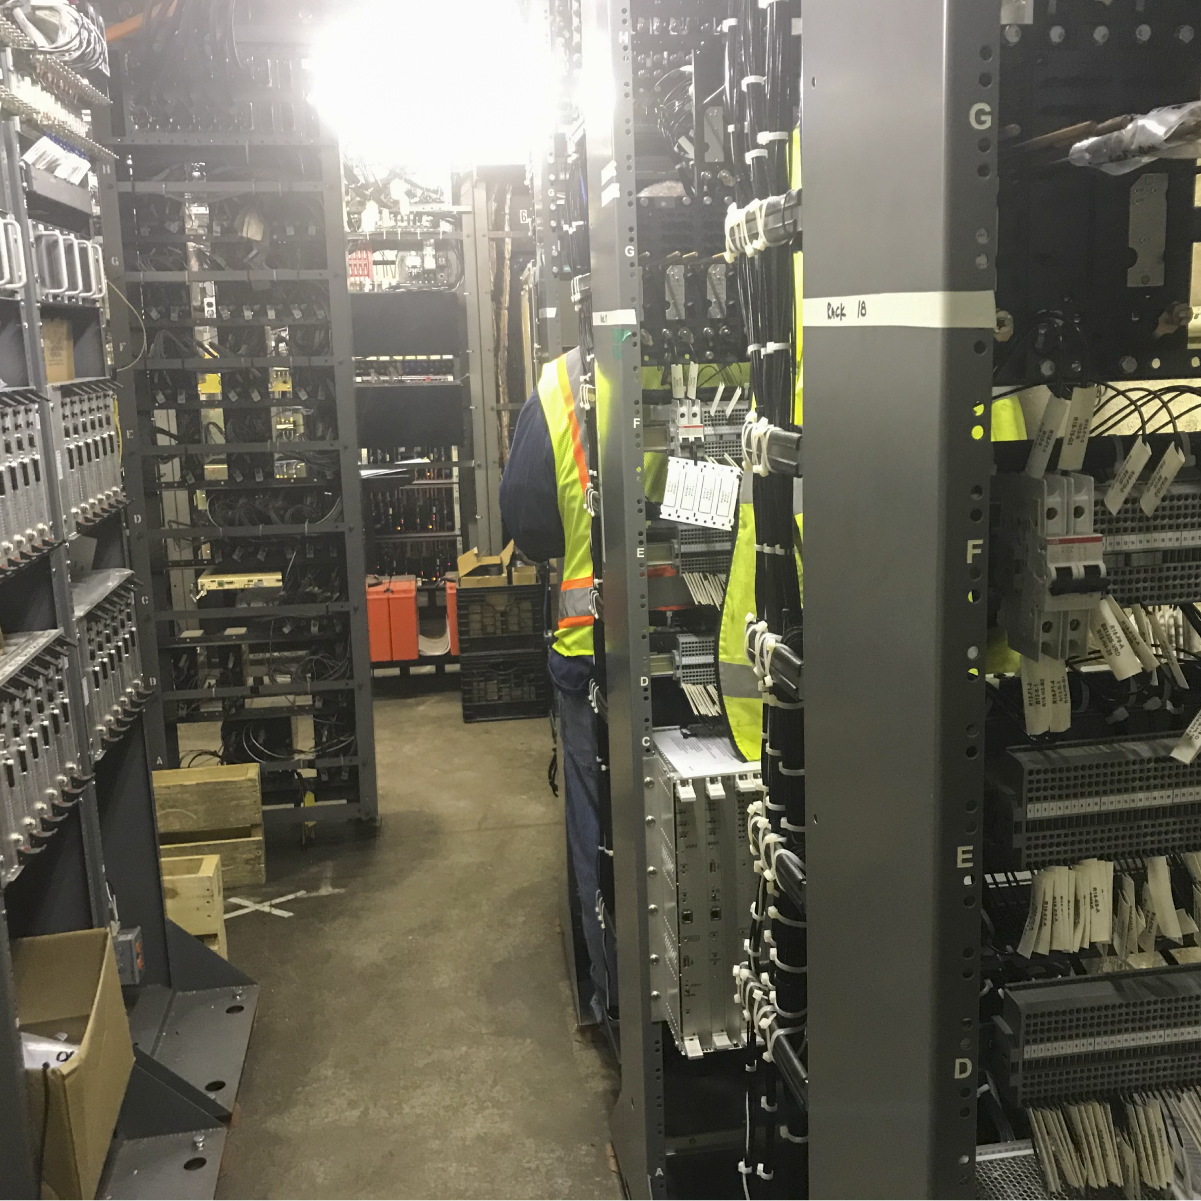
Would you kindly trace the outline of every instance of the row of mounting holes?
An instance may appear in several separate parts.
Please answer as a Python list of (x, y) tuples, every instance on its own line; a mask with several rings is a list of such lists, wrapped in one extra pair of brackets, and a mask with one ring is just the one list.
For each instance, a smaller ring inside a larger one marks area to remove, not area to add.
[[(984, 486), (978, 483), (970, 488), (970, 539), (979, 541), (981, 554), (969, 557), (967, 600), (974, 614), (984, 595), (983, 569), (986, 513)], [(961, 972), (965, 987), (971, 994), (971, 1011), (961, 1017), (960, 1053), (974, 1061), (976, 1019), (975, 992), (977, 945), (964, 945)], [(964, 840), (975, 844), (978, 829), (980, 798), (970, 791), (964, 805)], [(959, 1115), (965, 1124), (971, 1124), (974, 1142), (974, 1082), (973, 1078), (958, 1085)], [(978, 270), (987, 271), (991, 265), (989, 228), (982, 224), (975, 233), (976, 248), (974, 264)], [(977, 165), (977, 175), (982, 181), (991, 179), (993, 142), (990, 136), (981, 136), (976, 145), (982, 160)], [(982, 725), (974, 721), (965, 726), (965, 755), (970, 760), (978, 760), (981, 754)], [(976, 684), (983, 681), (983, 651), (981, 645), (973, 644), (967, 648), (969, 682)], [(986, 406), (974, 405), (971, 435), (974, 442), (984, 442), (987, 433)], [(962, 876), (964, 910), (973, 912), (977, 905), (974, 875)], [(979, 86), (987, 96), (995, 81), (991, 70), (982, 70), (978, 77)], [(976, 355), (985, 357), (990, 349), (988, 341), (976, 340), (973, 348)], [(980, 59), (987, 64), (994, 58), (992, 45), (983, 45), (980, 50)], [(957, 1159), (960, 1169), (968, 1169), (973, 1159), (970, 1154), (960, 1154)], [(970, 1182), (970, 1172), (962, 1171), (958, 1179), (962, 1185)]]

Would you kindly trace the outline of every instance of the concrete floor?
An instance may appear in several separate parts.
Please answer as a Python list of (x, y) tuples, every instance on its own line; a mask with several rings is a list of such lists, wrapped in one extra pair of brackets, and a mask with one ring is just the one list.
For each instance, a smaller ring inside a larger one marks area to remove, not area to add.
[(618, 1197), (621, 1191), (607, 1158), (607, 1117), (618, 1087), (615, 1067), (591, 1035), (576, 1032), (557, 920), (563, 861), (562, 803), (546, 787), (550, 740), (545, 720), (462, 725), (458, 692), (403, 699), (380, 698), (378, 689), (375, 712), (382, 829), (379, 839), (361, 840), (339, 827), (327, 827), (307, 850), (287, 837), (268, 843), (268, 886), (234, 891), (265, 899), (304, 889), (314, 894), (284, 904), (294, 918), (253, 913), (229, 922), (229, 959), (261, 983), (262, 997), (223, 1166), (219, 1197)]

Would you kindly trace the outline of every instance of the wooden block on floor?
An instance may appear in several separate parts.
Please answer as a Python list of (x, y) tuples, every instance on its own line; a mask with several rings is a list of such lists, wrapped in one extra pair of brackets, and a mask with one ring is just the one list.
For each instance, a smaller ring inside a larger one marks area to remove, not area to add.
[(213, 951), (223, 958), (228, 959), (227, 939), (224, 927), (219, 934), (206, 935), (198, 936), (200, 941)]
[(153, 772), (153, 785), (160, 836), (193, 835), (229, 831), (262, 826), (262, 809), (259, 765), (228, 765), (159, 771)]
[(163, 888), (167, 917), (189, 933), (198, 936), (217, 936), (224, 939), (224, 896), (221, 859), (216, 855), (167, 858), (162, 861)]
[(163, 842), (159, 849), (165, 861), (168, 857), (216, 855), (221, 859), (223, 881), (226, 889), (265, 883), (266, 879), (263, 833), (261, 825), (243, 831), (231, 832), (204, 842)]

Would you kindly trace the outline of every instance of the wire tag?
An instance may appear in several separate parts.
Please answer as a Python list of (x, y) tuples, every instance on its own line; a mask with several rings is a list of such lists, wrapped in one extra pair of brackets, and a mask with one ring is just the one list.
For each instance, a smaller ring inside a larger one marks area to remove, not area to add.
[(1090, 631), (1114, 677), (1119, 681), (1126, 680), (1139, 673), (1142, 668), (1138, 657), (1133, 651), (1120, 623), (1115, 619), (1108, 606), (1103, 602), (1092, 610), (1090, 618)]
[(1139, 660), (1143, 670), (1154, 673), (1161, 665), (1150, 649), (1138, 625), (1137, 616), (1132, 620), (1115, 600), (1110, 596), (1104, 598), (1102, 602), (1109, 610), (1115, 621), (1119, 623), (1128, 642)]
[(1152, 516), (1162, 501), (1164, 496), (1185, 463), (1185, 456), (1178, 446), (1173, 442), (1168, 448), (1156, 467), (1140, 498), (1140, 507), (1147, 516)]
[(1075, 388), (1071, 400), (1058, 461), (1058, 471), (1080, 471), (1083, 466), (1096, 405), (1098, 388)]
[(1152, 452), (1148, 443), (1140, 436), (1128, 454), (1106, 494), (1104, 501), (1106, 507), (1114, 516), (1118, 513), (1134, 485), (1149, 461)]
[(1035, 736), (1047, 733), (1050, 728), (1050, 706), (1047, 694), (1046, 681), (1040, 669), (1040, 663), (1023, 655), (1021, 659), (1021, 674), (1025, 728), (1028, 736)]
[(1044, 410), (1041, 422), (1033, 442), (1025, 470), (1025, 474), (1031, 478), (1040, 479), (1044, 476), (1055, 442), (1063, 429), (1068, 416), (1069, 402), (1063, 398), (1051, 396)]
[(1155, 640), (1161, 649), (1167, 661), (1169, 669), (1178, 687), (1187, 691), (1189, 686), (1181, 668), (1175, 646), (1170, 642), (1158, 611), (1153, 607), (1147, 614), (1154, 636)]

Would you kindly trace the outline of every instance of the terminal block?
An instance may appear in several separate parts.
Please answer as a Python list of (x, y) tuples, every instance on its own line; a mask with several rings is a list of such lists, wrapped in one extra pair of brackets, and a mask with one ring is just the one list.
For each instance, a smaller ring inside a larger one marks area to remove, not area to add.
[(1014, 1104), (1026, 1106), (1063, 1098), (1100, 1096), (1162, 1086), (1179, 1086), (1201, 1081), (1201, 966), (1185, 966), (1012, 984), (1006, 990), (1002, 1013), (994, 1017), (994, 1078)]
[(1074, 863), (1087, 858), (1117, 859), (1126, 856), (1162, 855), (1201, 848), (1201, 757), (1188, 765), (1170, 756), (1180, 737), (1176, 735), (1082, 743), (1042, 748), (1011, 748), (989, 761), (987, 776), (993, 840), (1008, 867), (1029, 868)]

